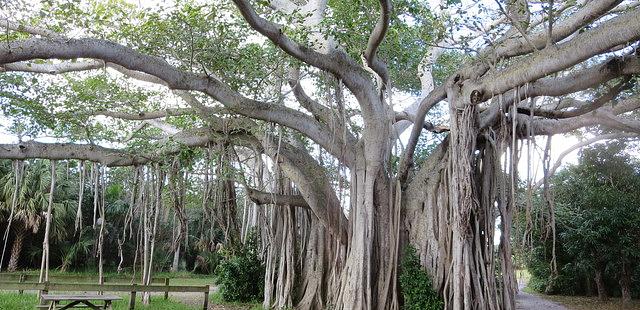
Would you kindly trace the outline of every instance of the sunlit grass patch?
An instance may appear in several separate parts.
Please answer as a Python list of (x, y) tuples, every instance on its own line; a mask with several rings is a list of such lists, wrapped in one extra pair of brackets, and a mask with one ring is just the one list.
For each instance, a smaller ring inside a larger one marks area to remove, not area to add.
[[(36, 294), (21, 294), (10, 292), (0, 292), (0, 310), (34, 309), (38, 302)], [(136, 300), (136, 304), (135, 309), (149, 309), (172, 310), (187, 310), (202, 309), (196, 307), (190, 306), (170, 300), (165, 300), (160, 296), (158, 297), (152, 297), (149, 305), (143, 305), (140, 296)], [(124, 296), (123, 299), (113, 303), (113, 310), (128, 310), (129, 298)]]

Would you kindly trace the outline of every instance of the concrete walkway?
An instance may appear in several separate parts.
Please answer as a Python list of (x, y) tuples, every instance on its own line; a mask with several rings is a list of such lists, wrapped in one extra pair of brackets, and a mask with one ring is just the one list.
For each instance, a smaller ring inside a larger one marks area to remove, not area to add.
[(568, 310), (567, 308), (559, 304), (525, 292), (523, 290), (527, 283), (521, 280), (518, 284), (519, 292), (516, 298), (516, 310), (536, 310), (540, 309), (547, 310)]

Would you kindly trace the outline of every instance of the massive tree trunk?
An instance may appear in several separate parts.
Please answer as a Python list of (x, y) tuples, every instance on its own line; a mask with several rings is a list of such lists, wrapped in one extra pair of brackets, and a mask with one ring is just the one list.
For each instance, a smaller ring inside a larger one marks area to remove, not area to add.
[(23, 248), (23, 244), (24, 238), (27, 232), (21, 224), (16, 227), (14, 240), (12, 246), (10, 258), (7, 270), (10, 272), (14, 272), (17, 270), (20, 256)]
[[(391, 124), (383, 111), (378, 111), (378, 118), (371, 118), (366, 122), (363, 137), (364, 144), (356, 153), (356, 163), (351, 172), (351, 207), (349, 211), (350, 232), (348, 241), (349, 247), (340, 281), (339, 291), (334, 302), (339, 309), (397, 309), (399, 305), (395, 288), (395, 268), (397, 253), (399, 205), (394, 197), (395, 187), (391, 178), (388, 157), (391, 152)], [(371, 105), (381, 105), (380, 101)]]

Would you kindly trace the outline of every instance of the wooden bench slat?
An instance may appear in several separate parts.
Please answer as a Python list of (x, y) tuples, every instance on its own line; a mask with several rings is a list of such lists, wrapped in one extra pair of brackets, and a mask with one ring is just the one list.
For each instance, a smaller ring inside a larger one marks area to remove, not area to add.
[(44, 301), (66, 301), (87, 300), (110, 301), (117, 300), (121, 300), (122, 297), (115, 295), (109, 295), (87, 294), (72, 294), (68, 295), (64, 294), (43, 294), (40, 298)]
[[(208, 286), (176, 286), (154, 285), (137, 285), (115, 284), (105, 284), (103, 285), (91, 283), (48, 283), (47, 288), (50, 291), (94, 291), (117, 292), (130, 292), (134, 290), (138, 292), (208, 292), (209, 290)], [(4, 282), (0, 281), (0, 290), (45, 290), (45, 283), (27, 282), (20, 283), (16, 282)]]

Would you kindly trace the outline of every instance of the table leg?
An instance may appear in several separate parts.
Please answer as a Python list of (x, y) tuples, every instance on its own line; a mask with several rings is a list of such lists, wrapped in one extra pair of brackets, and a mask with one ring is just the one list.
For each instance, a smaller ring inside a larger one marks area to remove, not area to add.
[(100, 307), (97, 306), (93, 304), (89, 301), (83, 300), (82, 303), (83, 303), (90, 308), (96, 310), (100, 310)]
[[(61, 308), (60, 309), (60, 310), (74, 308), (72, 307), (82, 302), (80, 301), (74, 301), (70, 303), (66, 305), (65, 305)], [(55, 306), (54, 309), (56, 309)]]
[(110, 300), (105, 300), (104, 309), (112, 309), (111, 302)]

